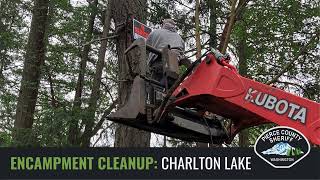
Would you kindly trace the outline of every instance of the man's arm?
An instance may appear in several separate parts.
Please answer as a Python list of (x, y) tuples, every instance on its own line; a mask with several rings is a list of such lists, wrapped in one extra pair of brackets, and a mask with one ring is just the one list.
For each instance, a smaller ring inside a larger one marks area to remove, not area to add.
[(182, 45), (183, 50), (182, 48), (183, 53), (184, 55), (185, 49), (185, 43), (181, 37)]
[(183, 65), (187, 67), (188, 68), (190, 67), (192, 63), (191, 60), (186, 57), (185, 56), (184, 51), (185, 53), (185, 43), (181, 37), (179, 38), (181, 38), (182, 50), (182, 56), (180, 60), (179, 59), (179, 64), (180, 66)]

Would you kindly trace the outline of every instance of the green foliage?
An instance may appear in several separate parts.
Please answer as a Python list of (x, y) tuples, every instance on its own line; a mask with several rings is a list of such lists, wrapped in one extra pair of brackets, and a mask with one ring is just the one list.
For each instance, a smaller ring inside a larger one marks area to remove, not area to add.
[(179, 67), (179, 75), (182, 75), (187, 69), (188, 68), (184, 65), (180, 66)]
[[(243, 20), (236, 25), (233, 34), (236, 40), (243, 37), (243, 32), (239, 31), (240, 27), (245, 26), (248, 34), (247, 39), (248, 46), (251, 52), (248, 55), (248, 61), (250, 69), (250, 75), (260, 81), (264, 82), (273, 77), (276, 73), (280, 71), (282, 67), (286, 65), (306, 42), (313, 36), (320, 24), (315, 18), (317, 15), (315, 12), (315, 8), (310, 3), (308, 4), (293, 0), (285, 0), (283, 1), (255, 1), (253, 5), (246, 9), (243, 16)], [(294, 67), (290, 69), (286, 76), (288, 78), (294, 80), (299, 73), (302, 76), (314, 76), (310, 81), (314, 81), (316, 78), (314, 73), (320, 70), (315, 65), (316, 61), (312, 54), (317, 49), (314, 44), (308, 49), (309, 53), (299, 60)], [(305, 28), (309, 25), (308, 29)]]
[(167, 141), (168, 141), (168, 145), (171, 147), (196, 147), (196, 143), (190, 142), (182, 141), (178, 139), (170, 138), (168, 138)]
[(18, 129), (13, 129), (12, 132), (12, 142), (10, 145), (10, 146), (19, 147), (39, 147), (39, 141), (37, 137), (36, 132), (33, 130), (35, 129), (25, 128), (22, 128)]
[[(42, 75), (36, 109), (34, 125), (32, 131), (22, 132), (27, 134), (26, 141), (42, 146), (67, 146), (68, 124), (73, 120), (79, 120), (80, 132), (84, 129), (82, 120), (91, 113), (87, 111), (95, 69), (100, 41), (92, 42), (85, 75), (84, 88), (82, 95), (82, 106), (78, 109), (73, 109), (74, 94), (79, 71), (79, 64), (84, 46), (87, 42), (86, 35), (90, 13), (88, 2), (84, 1), (73, 3), (68, 0), (50, 0), (48, 35), (45, 64), (42, 70)], [(229, 51), (234, 50), (243, 39), (247, 45), (245, 54), (248, 66), (248, 76), (260, 82), (266, 82), (276, 75), (288, 63), (319, 29), (320, 25), (319, 16), (319, 3), (315, 1), (299, 1), (293, 0), (271, 1), (258, 0), (251, 1), (233, 28)], [(19, 92), (24, 52), (30, 26), (31, 12), (33, 5), (33, 1), (21, 0), (2, 0), (0, 6), (0, 141), (5, 146), (15, 143), (11, 137), (14, 121), (17, 98)], [(277, 86), (285, 90), (316, 101), (320, 102), (319, 96), (320, 92), (319, 83), (320, 76), (319, 47), (317, 39), (289, 70), (280, 80), (291, 83), (289, 84), (278, 82)], [(163, 18), (172, 18), (176, 20), (181, 35), (185, 38), (186, 44), (187, 56), (194, 57), (194, 2), (183, 0), (174, 1), (166, 0), (150, 0), (148, 8), (148, 23), (153, 27), (158, 27)], [(118, 79), (118, 65), (114, 40), (109, 40), (106, 58), (106, 64), (103, 74), (101, 91), (95, 114), (95, 122), (99, 120), (112, 101), (116, 99)], [(207, 49), (210, 30), (215, 28), (217, 32), (218, 42), (221, 35), (222, 29), (229, 12), (229, 1), (202, 1), (200, 17), (202, 43)], [(99, 1), (98, 12), (94, 25), (93, 39), (99, 38), (102, 32), (103, 12), (105, 8), (104, 1)], [(275, 125), (270, 124), (249, 129), (249, 141), (252, 146), (257, 138), (263, 131)], [(174, 146), (193, 147), (195, 144), (169, 138), (168, 142)], [(216, 12), (216, 27), (211, 27), (210, 13)], [(210, 9), (210, 2), (215, 2), (216, 10)], [(114, 25), (112, 22), (110, 32), (116, 33)], [(184, 72), (187, 68), (183, 66), (179, 69), (180, 74)], [(111, 138), (107, 134), (113, 134), (108, 131), (105, 138)], [(237, 49), (233, 53), (238, 56)]]
[(41, 146), (63, 146), (68, 144), (67, 141), (68, 125), (72, 118), (71, 113), (62, 108), (57, 108), (55, 109), (49, 108), (44, 111), (41, 112), (41, 114), (38, 114), (38, 121), (34, 124), (34, 128), (35, 130)]
[(264, 124), (266, 125), (261, 125), (257, 127), (253, 127), (248, 130), (249, 131), (248, 136), (250, 146), (253, 146), (255, 143), (257, 139), (262, 133), (275, 126), (275, 124)]
[[(292, 0), (274, 1), (266, 1), (258, 0), (251, 3), (242, 13), (241, 18), (236, 24), (232, 32), (231, 42), (233, 46), (237, 47), (241, 40), (245, 40), (246, 44), (246, 49), (245, 54), (248, 67), (247, 72), (249, 76), (260, 82), (267, 82), (277, 75), (281, 71), (283, 67), (287, 65), (306, 43), (312, 38), (319, 29), (320, 21), (316, 18), (319, 14), (319, 4), (315, 2), (305, 2)], [(315, 101), (319, 101), (320, 90), (317, 85), (319, 84), (319, 55), (319, 46), (315, 45), (320, 41), (315, 41), (307, 48), (307, 52), (299, 58), (284, 76), (281, 77), (276, 85), (284, 90), (298, 95), (303, 96)], [(249, 129), (249, 141), (252, 146), (255, 142), (256, 138), (264, 131), (274, 125), (263, 125), (265, 126), (254, 127)], [(283, 82), (291, 82), (289, 83), (281, 83)]]
[(0, 132), (0, 147), (6, 147), (10, 146), (10, 145), (12, 142), (11, 135), (8, 133), (4, 132)]

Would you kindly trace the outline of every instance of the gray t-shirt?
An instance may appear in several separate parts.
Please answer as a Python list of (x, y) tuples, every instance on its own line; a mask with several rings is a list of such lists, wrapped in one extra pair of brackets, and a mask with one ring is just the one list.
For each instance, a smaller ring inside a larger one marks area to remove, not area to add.
[[(166, 29), (162, 28), (163, 29), (158, 29), (151, 32), (147, 39), (147, 44), (154, 47), (158, 49), (163, 49), (161, 48), (168, 46), (169, 44), (171, 48), (174, 49), (178, 50), (182, 55), (184, 53), (185, 47), (184, 42), (180, 35), (178, 34), (174, 28), (170, 28)], [(149, 53), (149, 56), (147, 62), (150, 66), (150, 62), (153, 63), (153, 62), (157, 57), (157, 55), (153, 53)]]

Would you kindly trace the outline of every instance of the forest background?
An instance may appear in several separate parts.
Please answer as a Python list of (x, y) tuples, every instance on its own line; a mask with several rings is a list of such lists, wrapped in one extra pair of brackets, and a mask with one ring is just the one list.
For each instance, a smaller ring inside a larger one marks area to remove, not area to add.
[[(320, 102), (320, 59), (319, 29), (320, 25), (320, 2), (315, 0), (177, 0), (28, 0), (0, 0), (0, 146), (68, 146), (95, 147), (99, 146), (134, 147), (182, 147), (208, 146), (198, 143), (186, 142), (116, 124), (106, 119), (108, 115), (125, 102), (132, 79), (128, 74), (123, 52), (130, 43), (127, 39), (132, 36), (126, 29), (125, 24), (127, 17), (132, 16), (154, 29), (159, 28), (162, 20), (169, 17), (176, 21), (180, 34), (186, 42), (186, 56), (194, 60), (202, 50), (216, 48), (230, 53), (232, 57), (232, 64), (238, 68), (241, 75), (265, 83), (271, 83), (275, 86), (289, 92), (315, 101)], [(266, 125), (242, 131), (231, 144), (222, 146), (252, 146), (259, 134), (273, 125)]]

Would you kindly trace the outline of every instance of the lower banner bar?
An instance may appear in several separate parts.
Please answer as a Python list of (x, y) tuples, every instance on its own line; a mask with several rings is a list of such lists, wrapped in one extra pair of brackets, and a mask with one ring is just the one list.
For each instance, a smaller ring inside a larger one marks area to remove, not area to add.
[[(160, 179), (164, 178), (195, 179), (293, 179), (320, 179), (320, 149), (313, 148), (308, 155), (303, 159), (289, 168), (275, 168), (260, 158), (256, 155), (253, 148), (88, 148), (84, 149), (78, 148), (46, 148), (36, 149), (0, 148), (0, 178), (5, 179), (39, 179), (63, 178), (66, 179), (104, 178), (113, 179)], [(281, 161), (281, 158), (274, 160)]]

